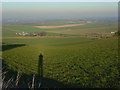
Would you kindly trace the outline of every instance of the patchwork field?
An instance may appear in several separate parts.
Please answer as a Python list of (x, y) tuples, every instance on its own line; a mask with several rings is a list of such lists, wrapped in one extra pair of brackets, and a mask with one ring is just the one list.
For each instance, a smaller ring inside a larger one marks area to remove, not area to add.
[[(103, 39), (80, 37), (82, 33), (83, 34), (90, 33), (88, 34), (95, 33), (109, 33), (113, 31), (117, 30), (117, 24), (115, 23), (101, 23), (95, 22), (91, 23), (85, 23), (85, 25), (75, 26), (71, 27), (43, 28), (37, 28), (33, 26), (45, 26), (45, 23), (33, 25), (9, 25), (3, 26), (3, 37), (2, 50), (3, 72), (3, 78), (5, 82), (3, 83), (3, 87), (7, 87), (5, 86), (8, 85), (8, 87), (33, 87), (33, 80), (34, 82), (34, 87), (39, 87), (39, 83), (41, 88), (42, 87), (48, 87), (46, 88), (55, 87), (67, 87), (74, 88), (72, 87), (85, 88), (119, 88), (120, 82), (119, 77), (118, 52), (118, 38), (114, 37)], [(47, 36), (31, 38), (23, 36), (16, 35), (15, 33), (24, 32), (39, 32), (43, 31), (48, 32)], [(57, 26), (66, 25), (70, 24), (70, 22), (66, 21), (60, 21), (56, 24), (57, 21), (54, 22), (46, 22), (46, 26)], [(76, 21), (78, 22), (71, 23), (71, 24), (77, 24), (81, 22)], [(11, 82), (7, 85), (6, 82)], [(63, 36), (60, 35), (62, 34)], [(16, 38), (11, 38), (14, 37)], [(22, 37), (24, 38), (19, 38)]]
[[(46, 22), (46, 26), (44, 23), (42, 25), (41, 23), (37, 25), (38, 24), (34, 25), (35, 24), (31, 25), (9, 25), (3, 26), (3, 38), (6, 37), (20, 36), (15, 34), (15, 33), (26, 32), (46, 32), (47, 34), (47, 36), (62, 36), (60, 35), (65, 36), (74, 36), (78, 35), (76, 36), (91, 34), (95, 33), (98, 34), (103, 34), (103, 35), (107, 33), (107, 34), (111, 34), (110, 33), (115, 31), (118, 30), (117, 23), (111, 23), (113, 22), (107, 23), (100, 22), (102, 23), (95, 22), (89, 23), (84, 22), (84, 23), (77, 22), (77, 24), (81, 24), (81, 25), (70, 27), (58, 27), (61, 26), (61, 22), (63, 21), (60, 21), (56, 22), (58, 21), (53, 22), (55, 21), (52, 22), (51, 20), (51, 23)], [(56, 25), (57, 28), (35, 28), (38, 27), (51, 27), (55, 26)], [(66, 25), (70, 24), (67, 22), (69, 21), (64, 21), (63, 26)], [(58, 24), (54, 24), (56, 23), (54, 22), (59, 23)], [(49, 24), (51, 25), (48, 25)], [(35, 26), (37, 27), (34, 27)]]

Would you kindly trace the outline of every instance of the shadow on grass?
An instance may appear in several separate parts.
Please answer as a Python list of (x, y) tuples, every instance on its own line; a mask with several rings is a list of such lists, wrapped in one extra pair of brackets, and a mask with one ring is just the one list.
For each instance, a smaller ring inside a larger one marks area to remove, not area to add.
[(33, 76), (33, 74), (29, 74), (23, 73), (24, 72), (17, 70), (19, 71), (14, 71), (10, 69), (7, 69), (8, 67), (6, 63), (5, 63), (3, 59), (2, 66), (3, 70), (2, 68), (3, 75), (2, 76), (3, 82), (2, 87), (3, 89), (10, 88), (65, 88), (70, 86), (72, 85), (66, 85), (63, 83), (58, 81), (51, 78), (52, 79), (44, 77), (43, 76), (43, 70), (42, 65), (43, 67), (42, 63), (43, 65), (43, 56), (44, 55), (40, 54), (38, 62), (38, 74), (34, 74)]
[(25, 44), (2, 44), (2, 51), (8, 50), (14, 48), (18, 47), (25, 46)]
[(3, 82), (2, 88), (4, 89), (7, 88), (63, 88), (68, 87), (66, 85), (61, 82), (59, 82), (56, 80), (51, 79), (43, 77), (42, 78), (42, 87), (41, 85), (39, 86), (37, 85), (41, 82), (39, 82), (41, 78), (38, 78), (38, 77), (36, 74), (34, 80), (34, 86), (33, 83), (33, 74), (30, 74), (28, 75), (24, 73), (21, 73), (17, 86), (16, 84), (17, 82), (18, 72), (11, 70), (3, 70), (3, 72), (9, 71), (1, 77), (4, 79)]
[(43, 55), (41, 54), (39, 55), (38, 66), (38, 71), (37, 80), (36, 85), (37, 83), (36, 87), (41, 87), (39, 86), (43, 87), (42, 86), (43, 81), (42, 83), (43, 80)]

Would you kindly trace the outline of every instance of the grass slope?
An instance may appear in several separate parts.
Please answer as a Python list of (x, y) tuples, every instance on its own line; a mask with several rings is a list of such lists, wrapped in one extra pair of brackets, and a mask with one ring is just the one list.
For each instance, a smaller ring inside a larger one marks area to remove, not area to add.
[[(68, 87), (77, 87), (84, 88), (88, 87), (101, 88), (101, 87), (106, 88), (112, 88), (119, 87), (119, 83), (118, 53), (118, 40), (115, 38), (110, 39), (106, 39), (94, 40), (86, 38), (43, 38), (41, 39), (18, 39), (20, 40), (14, 39), (4, 39), (3, 42), (8, 43), (10, 44), (3, 44), (3, 48), (6, 48), (6, 45), (12, 45), (9, 43), (14, 43), (15, 46), (9, 49), (5, 49), (2, 54), (3, 60), (4, 63), (8, 66), (7, 68), (14, 71), (18, 71), (19, 70), (21, 74), (27, 74), (28, 76), (32, 74), (37, 74), (38, 72), (38, 62), (40, 53), (44, 54), (43, 55), (43, 78), (47, 78), (48, 82), (42, 86), (45, 87), (53, 87), (57, 87), (53, 81), (53, 80), (61, 83), (64, 85), (71, 85)], [(19, 43), (23, 43), (26, 45), (21, 46), (15, 44), (21, 44)], [(63, 87), (61, 86), (60, 86), (58, 83), (58, 87)]]

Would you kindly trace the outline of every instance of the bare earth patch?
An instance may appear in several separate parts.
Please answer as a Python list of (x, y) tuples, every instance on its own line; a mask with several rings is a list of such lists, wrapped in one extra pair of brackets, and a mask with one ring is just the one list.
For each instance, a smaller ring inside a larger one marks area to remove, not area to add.
[(58, 28), (67, 27), (71, 27), (81, 25), (85, 25), (83, 24), (73, 24), (69, 25), (65, 25), (55, 26), (35, 26), (33, 27), (40, 28)]

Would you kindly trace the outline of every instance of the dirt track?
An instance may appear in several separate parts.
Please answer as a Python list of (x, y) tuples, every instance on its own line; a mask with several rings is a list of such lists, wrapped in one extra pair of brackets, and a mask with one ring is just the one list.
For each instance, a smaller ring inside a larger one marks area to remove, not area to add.
[(69, 25), (65, 25), (55, 26), (35, 26), (33, 27), (40, 28), (58, 28), (67, 27), (71, 27), (81, 25), (85, 25), (83, 24), (73, 24)]
[[(34, 37), (2, 37), (5, 39), (27, 39), (40, 38), (54, 38), (52, 37), (57, 38), (70, 38), (83, 37), (87, 37), (85, 36), (38, 36)], [(89, 38), (98, 38), (98, 37), (86, 36)]]

